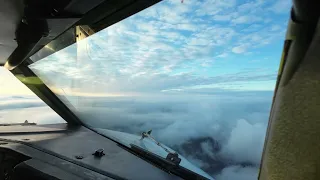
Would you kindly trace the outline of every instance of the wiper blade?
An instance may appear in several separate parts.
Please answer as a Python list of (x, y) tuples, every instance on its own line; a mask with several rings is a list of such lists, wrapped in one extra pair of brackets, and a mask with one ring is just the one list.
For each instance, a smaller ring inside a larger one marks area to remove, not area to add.
[(171, 163), (174, 163), (175, 165), (179, 165), (181, 161), (181, 160), (176, 152), (172, 152), (170, 151), (159, 142), (153, 137), (151, 135), (152, 130), (148, 130), (150, 131), (144, 132), (143, 131), (142, 136), (140, 140), (143, 140), (144, 138), (148, 138), (150, 139), (157, 145), (161, 148), (168, 153), (166, 159), (167, 160)]
[(129, 148), (133, 153), (157, 166), (167, 172), (170, 173), (177, 175), (187, 180), (209, 180), (209, 179), (200, 175), (181, 166), (170, 159), (169, 159), (173, 154), (174, 153), (169, 153), (166, 159), (158, 155), (133, 144), (129, 144), (131, 148)]

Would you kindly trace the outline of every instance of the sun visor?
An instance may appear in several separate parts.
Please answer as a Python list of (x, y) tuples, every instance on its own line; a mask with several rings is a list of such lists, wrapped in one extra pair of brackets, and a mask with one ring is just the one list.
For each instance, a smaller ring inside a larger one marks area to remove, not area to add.
[(7, 59), (17, 46), (17, 44), (15, 40), (15, 30), (20, 20), (23, 13), (23, 6), (22, 1), (11, 0), (9, 1), (0, 0), (0, 28), (1, 26), (0, 33), (0, 66), (4, 65)]
[[(96, 7), (98, 5), (104, 1), (102, 0), (94, 0), (90, 1), (72, 0), (42, 1), (30, 0), (25, 2), (20, 11), (14, 11), (9, 9), (8, 11), (2, 11), (1, 17), (6, 19), (0, 21), (2, 27), (8, 27), (7, 31), (0, 30), (0, 43), (5, 45), (4, 48), (0, 48), (1, 57), (0, 64), (11, 70), (17, 66), (26, 59), (42, 48), (68, 29), (77, 22), (89, 11)], [(14, 2), (10, 4), (7, 2), (3, 4), (8, 4), (15, 7)], [(9, 16), (12, 21), (6, 20)], [(1, 10), (7, 7), (1, 6)], [(1, 41), (5, 41), (5, 43), (1, 43)]]

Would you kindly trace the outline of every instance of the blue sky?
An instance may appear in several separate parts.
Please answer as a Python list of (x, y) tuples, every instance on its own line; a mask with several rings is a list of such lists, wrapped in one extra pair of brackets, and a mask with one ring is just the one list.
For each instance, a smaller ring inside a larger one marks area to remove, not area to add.
[(47, 83), (71, 92), (81, 91), (83, 93), (108, 94), (136, 94), (149, 92), (153, 93), (177, 91), (212, 90), (273, 90), (280, 59), (291, 2), (287, 0), (273, 1), (253, 1), (183, 0), (166, 0), (135, 15), (101, 31), (83, 41), (62, 50), (30, 66), (35, 72), (44, 77), (50, 77)]

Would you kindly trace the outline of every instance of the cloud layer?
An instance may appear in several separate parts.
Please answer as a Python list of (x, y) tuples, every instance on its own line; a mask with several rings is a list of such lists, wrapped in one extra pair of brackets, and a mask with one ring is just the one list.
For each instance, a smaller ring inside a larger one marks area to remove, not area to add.
[(232, 166), (231, 166), (230, 167), (224, 168), (221, 173), (222, 174), (217, 175), (216, 179), (219, 180), (236, 180), (234, 179), (241, 180), (252, 180), (257, 179), (258, 175), (258, 171), (257, 168), (251, 167)]
[[(272, 92), (244, 92), (233, 91), (229, 92), (218, 92), (214, 95), (192, 94), (165, 96), (156, 96), (139, 98), (135, 97), (111, 98), (86, 98), (78, 108), (80, 117), (86, 120), (87, 123), (95, 127), (112, 129), (137, 134), (150, 129), (153, 129), (153, 134), (158, 140), (171, 147), (177, 150), (194, 163), (211, 172), (213, 176), (221, 177), (222, 179), (240, 174), (244, 177), (256, 177), (263, 147), (268, 118), (272, 96)], [(254, 173), (245, 175), (247, 173), (255, 172)]]
[[(248, 180), (256, 178), (261, 156), (267, 124), (268, 115), (272, 96), (272, 92), (247, 92), (232, 91), (228, 92), (218, 92), (214, 95), (195, 94), (175, 95), (163, 97), (146, 97), (138, 99), (134, 97), (123, 97), (101, 98), (86, 97), (79, 101), (76, 114), (87, 123), (95, 127), (112, 129), (137, 134), (150, 129), (153, 129), (153, 135), (161, 142), (177, 150), (194, 163), (210, 173), (217, 179), (231, 179), (235, 177), (240, 180), (244, 179)], [(6, 123), (11, 122), (20, 123), (24, 121), (22, 118), (28, 117), (29, 122), (35, 122), (38, 124), (43, 124), (60, 123), (65, 122), (49, 108), (37, 98), (31, 97), (1, 97), (2, 104), (0, 112), (0, 117), (1, 123)]]
[(44, 124), (65, 123), (65, 121), (37, 97), (33, 95), (34, 96), (0, 96), (0, 122), (5, 124), (10, 123), (22, 123), (26, 120), (33, 123)]

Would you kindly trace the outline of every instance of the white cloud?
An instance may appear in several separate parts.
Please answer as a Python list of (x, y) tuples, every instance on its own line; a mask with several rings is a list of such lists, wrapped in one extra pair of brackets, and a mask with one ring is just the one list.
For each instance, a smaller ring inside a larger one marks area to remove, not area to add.
[(195, 38), (194, 38), (190, 41), (189, 45), (194, 46), (205, 46), (212, 45), (212, 41), (209, 39)]
[(173, 12), (172, 8), (173, 8), (172, 6), (168, 6), (164, 5), (162, 7), (158, 9), (158, 14), (159, 14), (158, 18), (159, 20), (173, 24), (183, 23), (187, 23), (188, 22), (188, 18), (185, 15), (185, 13), (189, 10), (184, 8), (180, 8), (181, 6), (185, 7), (186, 6), (180, 5), (182, 6), (179, 5), (175, 6), (176, 9)]
[(157, 35), (158, 33), (157, 29), (158, 31), (158, 29), (150, 23), (147, 23), (141, 22), (140, 22), (138, 27), (137, 25), (137, 28), (143, 31), (147, 31), (149, 34), (153, 33), (151, 34)]
[(236, 162), (249, 162), (256, 165), (260, 165), (261, 156), (265, 137), (266, 129), (266, 123), (261, 123), (251, 124), (243, 119), (239, 119), (236, 126), (231, 132), (230, 137), (226, 144), (222, 149), (222, 156), (227, 159), (231, 159)]
[(242, 30), (242, 31), (246, 33), (250, 32), (254, 32), (259, 31), (262, 27), (263, 29), (263, 25), (261, 24), (252, 24), (250, 25), (246, 28)]
[(195, 34), (194, 33), (194, 37), (190, 38), (190, 41), (195, 41), (195, 42), (199, 39), (209, 42), (210, 42), (209, 45), (216, 46), (220, 46), (229, 43), (236, 34), (236, 33), (232, 28), (226, 27), (221, 27), (211, 26), (213, 27), (206, 28), (202, 30)]
[(289, 11), (292, 4), (293, 3), (289, 0), (278, 0), (277, 2), (276, 0), (276, 4), (275, 2), (272, 7), (268, 10), (270, 10), (276, 13), (283, 13), (288, 14)]
[(213, 147), (213, 144), (209, 143), (211, 142), (206, 141), (204, 143), (203, 141), (200, 145), (204, 153), (208, 155), (212, 158), (215, 159), (217, 155), (214, 154), (214, 151), (212, 147)]
[[(210, 50), (210, 46), (206, 47), (194, 46), (190, 45), (183, 49), (183, 53), (177, 52), (169, 46), (157, 43), (146, 51), (137, 49), (134, 52), (138, 54), (130, 59), (120, 52), (119, 57), (115, 57), (109, 56), (108, 63), (101, 64), (99, 63), (83, 62), (76, 72), (72, 71), (74, 62), (70, 60), (68, 64), (63, 64), (64, 67), (72, 67), (70, 70), (64, 68), (63, 72), (58, 66), (55, 71), (47, 72), (44, 77), (54, 76), (56, 78), (49, 80), (54, 83), (56, 88), (77, 88), (82, 91), (89, 92), (101, 93), (106, 91), (114, 93), (124, 92), (124, 91), (133, 93), (134, 90), (136, 93), (145, 92), (159, 92), (163, 90), (172, 89), (188, 88), (200, 85), (210, 85), (215, 84), (217, 88), (221, 82), (235, 82), (237, 81), (245, 83), (249, 78), (236, 74), (232, 74), (221, 76), (201, 76), (193, 74), (182, 74), (178, 75), (174, 73), (177, 69), (184, 72), (193, 72), (198, 63), (206, 67), (211, 66), (213, 58), (205, 56), (201, 57), (202, 54), (206, 54)], [(273, 74), (264, 75), (264, 74), (253, 73), (250, 77), (250, 80), (263, 81), (273, 78)], [(41, 64), (49, 61), (39, 61), (39, 63), (32, 67), (41, 73)], [(241, 53), (245, 51), (242, 46), (233, 48), (233, 52)], [(78, 78), (69, 78), (76, 73), (82, 76), (75, 75)], [(224, 57), (228, 54), (221, 54), (216, 57)], [(158, 54), (154, 51), (162, 51), (162, 54)], [(95, 85), (92, 80), (101, 83)], [(86, 69), (87, 64), (92, 66)], [(96, 55), (92, 54), (94, 60)], [(199, 43), (202, 41), (194, 41)], [(52, 76), (48, 74), (53, 73)], [(135, 83), (131, 84), (133, 80)]]
[(257, 16), (253, 16), (243, 15), (231, 20), (232, 23), (237, 24), (249, 24), (254, 22), (261, 21), (262, 19), (262, 18)]
[(262, 0), (253, 0), (255, 1), (250, 1), (246, 3), (239, 5), (238, 8), (237, 8), (240, 13), (257, 13), (261, 11), (262, 9), (262, 7), (266, 1)]
[(215, 177), (218, 180), (256, 180), (258, 177), (258, 168), (256, 167), (248, 167), (234, 166), (230, 166), (228, 167), (223, 169), (221, 173)]
[(195, 13), (197, 13), (195, 14), (199, 16), (210, 15), (214, 15), (225, 10), (235, 7), (236, 3), (236, 1), (234, 0), (218, 0), (220, 1), (214, 0), (206, 0), (202, 1), (197, 1), (196, 5), (198, 5), (198, 9), (197, 7)]
[(177, 30), (178, 29), (192, 31), (196, 31), (197, 30), (197, 26), (193, 24), (189, 24), (191, 23), (187, 24), (180, 24), (176, 25)]
[(266, 24), (272, 22), (272, 19), (270, 18), (266, 18), (262, 21)]
[(263, 37), (258, 34), (251, 34), (250, 37), (250, 41), (253, 45), (255, 43), (263, 40)]
[(224, 15), (220, 15), (218, 14), (213, 16), (213, 20), (218, 21), (230, 21), (232, 17), (232, 14)]
[(228, 54), (226, 53), (222, 53), (216, 56), (216, 57), (220, 58), (224, 58), (228, 56)]
[(281, 26), (277, 25), (272, 25), (271, 27), (271, 31), (279, 31), (281, 28)]
[(6, 96), (2, 96), (0, 99), (0, 123), (22, 123), (26, 120), (33, 123), (41, 124), (64, 123), (66, 122), (36, 96), (24, 96), (18, 97)]
[(246, 51), (248, 47), (248, 45), (247, 44), (244, 44), (237, 46), (233, 48), (232, 49), (233, 54), (234, 53), (239, 54), (246, 52)]
[[(251, 47), (267, 44), (271, 41), (270, 33), (261, 37), (259, 31), (245, 35), (232, 28), (220, 25), (212, 24), (212, 21), (195, 22), (195, 17), (187, 18), (182, 22), (173, 23), (163, 19), (166, 13), (171, 13), (175, 6), (179, 6), (179, 10), (175, 11), (175, 15), (171, 18), (184, 17), (188, 13), (192, 12), (192, 6), (200, 7), (204, 4), (194, 3), (182, 5), (178, 3), (173, 3), (169, 5), (163, 2), (159, 8), (155, 8), (156, 16), (146, 20), (143, 15), (138, 16), (134, 16), (122, 22), (114, 25), (98, 33), (97, 36), (92, 36), (88, 38), (93, 45), (83, 51), (84, 57), (84, 61), (77, 66), (72, 66), (80, 60), (69, 58), (51, 58), (52, 69), (47, 73), (58, 78), (53, 81), (58, 84), (64, 83), (63, 78), (65, 76), (78, 82), (84, 79), (89, 82), (93, 79), (98, 82), (102, 82), (99, 91), (104, 91), (105, 87), (110, 91), (122, 91), (125, 89), (132, 90), (130, 87), (139, 91), (145, 91), (154, 89), (159, 91), (169, 89), (180, 89), (184, 82), (187, 87), (190, 82), (194, 82), (195, 77), (190, 76), (190, 81), (186, 82), (177, 78), (170, 81), (154, 76), (143, 77), (147, 75), (134, 76), (140, 72), (146, 72), (146, 74), (163, 73), (168, 73), (161, 76), (171, 77), (170, 73), (177, 71), (199, 73), (199, 69), (196, 68), (197, 64), (205, 68), (212, 66), (208, 59), (217, 58), (222, 58), (228, 55), (222, 51), (212, 51), (218, 48), (229, 48), (234, 44), (239, 44), (231, 49), (233, 53), (240, 54), (249, 51)], [(200, 83), (192, 85), (202, 85), (209, 82), (210, 77), (196, 77), (207, 82), (197, 81)], [(161, 87), (152, 83), (158, 81), (169, 83), (169, 87)], [(218, 7), (231, 8), (234, 7), (222, 2)], [(136, 87), (132, 87), (132, 81), (134, 78)], [(59, 67), (59, 61), (63, 61), (63, 66)], [(243, 22), (242, 16), (239, 16), (239, 22)], [(92, 59), (96, 62), (91, 64), (88, 60)], [(147, 88), (142, 84), (152, 84)], [(87, 87), (80, 85), (80, 89)], [(131, 77), (130, 82), (126, 76)], [(109, 77), (103, 78), (99, 81), (99, 77)], [(59, 78), (58, 72), (63, 77)], [(83, 66), (86, 62), (88, 66)], [(92, 74), (92, 69), (96, 70)], [(213, 1), (209, 3), (218, 3)]]
[(17, 98), (16, 99), (12, 99), (4, 100), (2, 99), (1, 103), (0, 101), (0, 110), (5, 109), (17, 109), (24, 108), (37, 107), (41, 107), (46, 105), (39, 99), (37, 98), (31, 98), (33, 99), (27, 98)]
[(238, 44), (243, 44), (241, 43), (246, 42), (246, 45), (240, 45), (240, 47), (238, 46), (240, 49), (234, 49), (237, 53), (237, 50), (244, 49), (247, 51), (247, 50), (255, 48), (255, 49), (260, 48), (271, 43), (275, 41), (279, 41), (279, 40), (283, 41), (284, 39), (285, 32), (284, 30), (286, 29), (279, 29), (276, 27), (275, 26), (272, 32), (272, 27), (263, 27), (265, 28), (260, 28), (259, 30), (248, 33), (247, 30), (249, 29), (245, 29), (245, 33), (241, 35), (238, 39)]
[[(152, 129), (154, 137), (161, 142), (172, 147), (176, 147), (182, 145), (191, 139), (211, 137), (220, 144), (222, 149), (221, 153), (217, 153), (214, 149), (210, 141), (200, 143), (199, 146), (193, 146), (195, 154), (183, 154), (194, 163), (204, 168), (212, 168), (216, 171), (224, 167), (224, 170), (217, 176), (212, 176), (217, 179), (222, 178), (238, 176), (244, 178), (256, 177), (257, 171), (256, 164), (258, 164), (263, 144), (259, 148), (257, 142), (263, 142), (265, 130), (267, 126), (267, 119), (272, 97), (272, 93), (268, 96), (261, 95), (261, 93), (254, 92), (251, 96), (229, 92), (229, 93), (216, 94), (216, 96), (191, 95), (183, 95), (180, 90), (171, 94), (155, 95), (151, 95), (147, 97), (133, 97), (110, 99), (91, 99), (92, 103), (99, 106), (93, 107), (90, 103), (90, 99), (86, 99), (87, 106), (82, 106), (80, 110), (82, 118), (88, 120), (92, 126), (102, 128), (109, 128), (136, 134), (146, 130)], [(215, 165), (211, 165), (209, 159), (198, 159), (196, 155), (200, 150), (211, 159), (222, 160), (226, 164), (222, 167), (220, 166), (214, 169)], [(242, 168), (236, 165), (251, 164), (253, 167)], [(248, 157), (250, 153), (254, 157)], [(240, 117), (248, 120), (239, 119)], [(91, 120), (94, 115), (94, 121)]]
[[(244, 93), (230, 92), (223, 93), (214, 95), (191, 95), (181, 93), (175, 94), (160, 94), (147, 96), (134, 96), (111, 98), (95, 98), (85, 97), (78, 99), (78, 104), (75, 104), (78, 110), (76, 113), (80, 118), (93, 126), (101, 128), (109, 128), (128, 132), (136, 134), (146, 130), (153, 129), (153, 134), (160, 142), (171, 146), (180, 145), (192, 138), (210, 137), (217, 141), (222, 147), (223, 153), (214, 153), (211, 142), (203, 142), (198, 146), (193, 148), (202, 150), (205, 154), (214, 159), (226, 158), (226, 163), (231, 160), (234, 164), (251, 162), (255, 165), (258, 161), (262, 146), (259, 148), (257, 142), (263, 141), (263, 135), (267, 126), (267, 119), (272, 93), (266, 96), (258, 92), (254, 92), (252, 95)], [(28, 117), (32, 114), (39, 114), (38, 118), (35, 116), (33, 120), (38, 123), (44, 124), (61, 122), (54, 113), (45, 107), (33, 107), (35, 108), (21, 109), (15, 111), (16, 115), (12, 118), (19, 122), (21, 117)], [(235, 174), (241, 177), (250, 177), (255, 170), (243, 169), (236, 166), (224, 167), (224, 169), (216, 178), (234, 177)], [(193, 162), (202, 167), (210, 168), (212, 166), (206, 161), (197, 159), (193, 155), (188, 156)], [(4, 116), (9, 110), (0, 111), (0, 116)], [(241, 117), (248, 120), (237, 120)], [(245, 154), (244, 148), (250, 151)], [(145, 74), (142, 71), (138, 76)], [(254, 157), (249, 157), (249, 153)]]
[(195, 158), (191, 156), (188, 156), (186, 157), (188, 161), (197, 166), (201, 168), (206, 167), (210, 167), (210, 164), (207, 163)]

